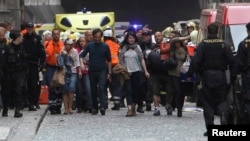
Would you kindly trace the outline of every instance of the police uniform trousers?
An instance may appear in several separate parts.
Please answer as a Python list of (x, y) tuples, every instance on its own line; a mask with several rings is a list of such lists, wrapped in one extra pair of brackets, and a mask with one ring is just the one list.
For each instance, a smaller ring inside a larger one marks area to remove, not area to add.
[(246, 116), (247, 123), (250, 124), (250, 70), (249, 70), (245, 73), (243, 73), (242, 80), (243, 95), (244, 105), (245, 111), (247, 115)]
[(23, 97), (24, 93), (27, 88), (27, 83), (26, 72), (23, 70), (18, 70), (18, 71), (7, 73), (5, 73), (3, 80), (4, 83), (2, 83), (2, 93), (3, 107), (5, 107), (5, 108), (9, 106), (10, 98), (14, 98), (10, 100), (13, 101), (15, 107), (19, 109), (21, 108), (23, 101)]
[(29, 104), (30, 106), (34, 106), (34, 105), (38, 104), (38, 102), (40, 94), (38, 80), (39, 82), (39, 77), (38, 66), (36, 65), (29, 65), (29, 69), (28, 82), (28, 98)]
[(213, 125), (214, 123), (214, 119), (215, 111), (217, 111), (219, 115), (223, 115), (228, 116), (229, 105), (228, 100), (228, 90), (225, 72), (220, 70), (207, 70), (203, 72), (202, 77), (202, 85), (203, 95), (200, 97), (202, 102), (204, 113), (203, 111), (203, 115), (205, 120), (206, 129), (208, 125)]

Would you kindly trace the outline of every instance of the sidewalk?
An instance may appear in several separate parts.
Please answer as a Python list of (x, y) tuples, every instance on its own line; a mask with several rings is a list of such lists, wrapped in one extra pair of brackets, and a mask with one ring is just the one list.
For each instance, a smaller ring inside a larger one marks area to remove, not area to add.
[(28, 111), (28, 108), (23, 109), (21, 112), (23, 113), (23, 117), (19, 118), (14, 118), (14, 110), (9, 110), (8, 113), (8, 117), (2, 117), (2, 112), (1, 110), (0, 117), (0, 141), (32, 141), (32, 140), (34, 137), (38, 128), (39, 128), (40, 124), (47, 112), (47, 105), (39, 105), (42, 107), (36, 111)]

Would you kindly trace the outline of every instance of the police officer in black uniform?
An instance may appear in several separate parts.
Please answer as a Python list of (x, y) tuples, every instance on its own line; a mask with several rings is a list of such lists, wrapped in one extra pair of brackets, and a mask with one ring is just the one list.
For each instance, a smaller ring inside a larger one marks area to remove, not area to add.
[(23, 38), (22, 33), (18, 30), (11, 30), (10, 33), (10, 37), (13, 41), (4, 48), (3, 57), (3, 67), (4, 75), (3, 82), (4, 80), (3, 87), (3, 98), (3, 109), (2, 116), (4, 117), (8, 116), (9, 97), (11, 97), (11, 95), (14, 95), (14, 99), (16, 109), (15, 110), (14, 117), (21, 117), (24, 115), (20, 112), (21, 104), (22, 106), (23, 94), (27, 86), (26, 75), (28, 67), (27, 57), (27, 55), (24, 48), (22, 44)]
[(27, 94), (29, 107), (29, 111), (34, 111), (38, 110), (36, 108), (40, 109), (38, 102), (40, 94), (39, 79), (39, 69), (41, 70), (43, 67), (45, 59), (45, 51), (41, 41), (41, 36), (37, 35), (34, 31), (34, 24), (32, 23), (27, 23), (26, 30), (27, 28), (27, 32), (24, 36), (23, 44), (25, 48), (25, 50), (28, 56), (29, 71), (28, 76), (28, 85)]
[[(229, 107), (228, 99), (228, 86), (225, 72), (229, 66), (231, 68), (233, 64), (233, 60), (234, 60), (231, 48), (225, 41), (217, 37), (219, 26), (215, 23), (211, 23), (208, 27), (208, 35), (207, 39), (205, 39), (198, 45), (196, 53), (193, 60), (193, 67), (196, 73), (201, 70), (201, 74), (203, 90), (202, 101), (204, 112), (204, 116), (206, 128), (208, 128), (208, 125), (214, 125), (214, 119), (215, 111), (217, 111), (220, 116), (220, 120), (221, 124), (228, 124), (227, 119)], [(205, 132), (203, 136), (207, 136), (207, 132)]]
[(241, 73), (242, 77), (242, 89), (243, 95), (244, 109), (246, 113), (246, 121), (244, 121), (248, 124), (250, 124), (250, 84), (249, 86), (250, 80), (249, 76), (250, 74), (250, 22), (246, 24), (246, 27), (248, 35), (244, 40), (240, 42), (235, 59), (235, 61), (233, 69), (231, 73), (232, 77), (231, 80), (234, 82), (238, 73)]

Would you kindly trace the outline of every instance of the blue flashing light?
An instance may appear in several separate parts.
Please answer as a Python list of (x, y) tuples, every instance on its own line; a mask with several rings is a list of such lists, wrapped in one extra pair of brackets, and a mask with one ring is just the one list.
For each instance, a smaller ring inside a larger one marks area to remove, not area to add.
[(87, 12), (87, 8), (85, 7), (83, 7), (81, 11), (81, 12), (86, 13)]

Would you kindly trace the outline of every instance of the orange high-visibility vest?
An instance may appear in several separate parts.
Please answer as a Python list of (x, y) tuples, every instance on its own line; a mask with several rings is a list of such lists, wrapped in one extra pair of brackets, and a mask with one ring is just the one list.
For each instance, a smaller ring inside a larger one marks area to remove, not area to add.
[(50, 41), (49, 41), (47, 46), (45, 50), (46, 52), (46, 62), (47, 64), (52, 66), (56, 66), (57, 62), (57, 60), (55, 54), (60, 54), (62, 50), (64, 45), (62, 41), (60, 39), (57, 43), (52, 40)]
[(108, 40), (104, 42), (109, 46), (109, 47), (111, 54), (111, 62), (112, 66), (113, 66), (119, 63), (118, 52), (119, 54), (119, 49), (120, 47), (118, 43), (117, 45), (117, 43), (110, 40)]

